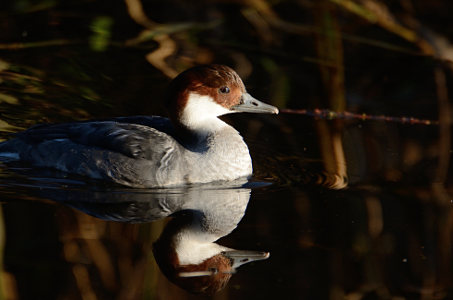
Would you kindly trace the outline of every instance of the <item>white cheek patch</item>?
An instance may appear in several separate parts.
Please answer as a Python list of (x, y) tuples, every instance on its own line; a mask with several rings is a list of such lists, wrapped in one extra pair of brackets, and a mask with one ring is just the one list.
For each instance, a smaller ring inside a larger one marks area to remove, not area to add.
[(204, 95), (201, 95), (193, 92), (189, 94), (187, 102), (182, 114), (180, 121), (189, 128), (196, 130), (206, 129), (210, 128), (213, 130), (220, 128), (226, 125), (224, 122), (216, 117), (233, 112), (217, 103), (216, 103), (212, 97)]
[(180, 242), (175, 249), (177, 254), (180, 265), (186, 265), (199, 264), (208, 259), (220, 253), (225, 250), (229, 250), (229, 248), (224, 247), (215, 243), (200, 243), (195, 241), (191, 241), (190, 238)]
[(213, 98), (209, 96), (196, 94), (198, 93), (190, 92), (184, 113), (190, 115), (194, 115), (201, 119), (203, 116), (210, 117), (215, 116), (215, 117), (232, 112), (228, 109), (215, 102)]

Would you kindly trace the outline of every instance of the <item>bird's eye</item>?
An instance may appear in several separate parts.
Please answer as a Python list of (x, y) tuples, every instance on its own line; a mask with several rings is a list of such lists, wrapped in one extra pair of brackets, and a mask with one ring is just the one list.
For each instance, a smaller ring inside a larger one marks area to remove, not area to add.
[(226, 94), (230, 92), (230, 91), (229, 87), (225, 86), (224, 86), (219, 89), (220, 93)]

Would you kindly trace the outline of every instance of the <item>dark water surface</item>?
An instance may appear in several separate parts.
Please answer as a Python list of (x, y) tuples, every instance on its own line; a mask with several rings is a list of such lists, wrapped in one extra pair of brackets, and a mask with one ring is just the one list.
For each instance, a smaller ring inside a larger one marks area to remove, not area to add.
[[(269, 252), (271, 257), (243, 265), (234, 272), (218, 272), (231, 277), (223, 289), (207, 297), (221, 299), (453, 299), (453, 206), (451, 164), (450, 106), (452, 75), (448, 38), (453, 39), (449, 3), (413, 4), (412, 10), (397, 1), (380, 12), (400, 17), (401, 28), (376, 21), (372, 24), (346, 10), (340, 1), (306, 1), (201, 3), (140, 1), (84, 1), (76, 4), (57, 1), (7, 1), (0, 5), (0, 129), (2, 138), (36, 124), (143, 114), (165, 115), (161, 100), (171, 76), (193, 65), (204, 63), (226, 63), (238, 71), (252, 96), (283, 109), (324, 109), (365, 114), (363, 118), (342, 118), (282, 113), (277, 116), (244, 114), (222, 117), (243, 135), (250, 149), (254, 167), (253, 183), (224, 186), (199, 186), (165, 190), (135, 190), (17, 163), (0, 163), (1, 234), (1, 296), (6, 299), (192, 299), (202, 297), (187, 291), (214, 275), (183, 278), (178, 286), (156, 261), (156, 241), (176, 227), (175, 221), (214, 223), (218, 244), (235, 249)], [(127, 4), (140, 10), (137, 2), (152, 22), (148, 24), (128, 11)], [(397, 119), (375, 120), (367, 117), (384, 115)], [(403, 28), (421, 35), (410, 40)], [(403, 122), (402, 116), (414, 118), (412, 122)], [(443, 37), (447, 46), (438, 48)]]

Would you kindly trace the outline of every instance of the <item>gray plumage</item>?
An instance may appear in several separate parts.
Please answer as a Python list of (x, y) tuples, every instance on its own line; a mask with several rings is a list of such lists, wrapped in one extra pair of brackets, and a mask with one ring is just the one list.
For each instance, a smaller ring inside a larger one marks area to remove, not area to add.
[(190, 144), (186, 144), (177, 137), (170, 120), (160, 117), (139, 116), (120, 118), (104, 121), (80, 122), (49, 125), (39, 125), (17, 134), (15, 138), (0, 144), (0, 152), (18, 153), (20, 160), (28, 162), (35, 166), (48, 167), (97, 179), (108, 179), (117, 183), (133, 187), (156, 187), (234, 179), (239, 172), (246, 176), (251, 174), (251, 162), (247, 147), (242, 138), (232, 127), (228, 126), (203, 138), (195, 148)]

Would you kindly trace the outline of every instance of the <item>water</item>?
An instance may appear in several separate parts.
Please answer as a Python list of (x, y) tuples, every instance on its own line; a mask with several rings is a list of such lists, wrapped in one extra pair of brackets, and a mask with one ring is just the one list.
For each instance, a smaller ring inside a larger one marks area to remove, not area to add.
[[(249, 263), (238, 268), (221, 290), (208, 297), (218, 299), (453, 299), (453, 213), (449, 108), (442, 94), (451, 89), (450, 69), (440, 61), (402, 51), (345, 40), (327, 55), (318, 49), (326, 35), (310, 31), (314, 37), (292, 31), (276, 35), (253, 22), (253, 6), (246, 9), (239, 4), (183, 5), (169, 6), (147, 2), (143, 5), (150, 18), (163, 23), (185, 22), (163, 28), (173, 36), (138, 43), (136, 38), (143, 29), (128, 14), (124, 3), (113, 4), (94, 1), (67, 5), (43, 1), (41, 7), (22, 1), (3, 5), (8, 14), (2, 14), (0, 41), (0, 131), (2, 139), (35, 124), (142, 114), (165, 115), (161, 101), (170, 75), (194, 63), (217, 62), (234, 66), (245, 79), (249, 92), (257, 98), (283, 108), (342, 108), (357, 113), (440, 120), (440, 125), (402, 124), (393, 120), (327, 119), (291, 114), (268, 116), (240, 114), (223, 117), (241, 132), (250, 148), (254, 166), (252, 184), (236, 183), (232, 186), (202, 186), (165, 190), (134, 190), (49, 170), (35, 169), (25, 164), (3, 162), (0, 166), (1, 231), (0, 246), (2, 256), (0, 288), (5, 299), (191, 299), (201, 297), (186, 291), (192, 288), (163, 274), (153, 252), (154, 244), (168, 227), (171, 212), (181, 220), (222, 220), (215, 231), (218, 245), (236, 249), (269, 252), (270, 258)], [(284, 20), (298, 20), (303, 17), (321, 26), (312, 14), (313, 7), (283, 2), (274, 7)], [(406, 50), (412, 46), (380, 28), (368, 27), (367, 38), (387, 41)], [(171, 49), (172, 40), (177, 48), (166, 60), (149, 60), (148, 55), (158, 50), (158, 41)], [(362, 28), (363, 24), (348, 14), (342, 22)], [(188, 277), (186, 282), (203, 282), (206, 276)], [(348, 27), (349, 33), (362, 34), (361, 30)], [(4, 47), (20, 42), (22, 48)]]

